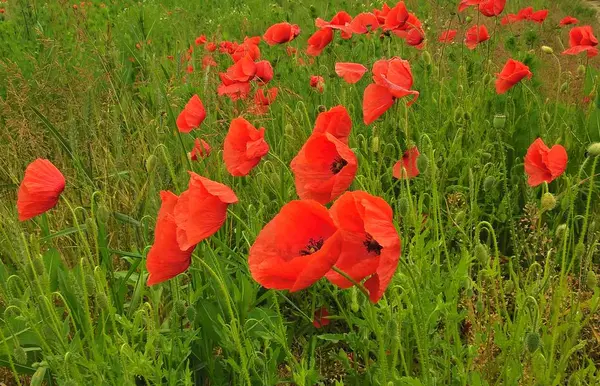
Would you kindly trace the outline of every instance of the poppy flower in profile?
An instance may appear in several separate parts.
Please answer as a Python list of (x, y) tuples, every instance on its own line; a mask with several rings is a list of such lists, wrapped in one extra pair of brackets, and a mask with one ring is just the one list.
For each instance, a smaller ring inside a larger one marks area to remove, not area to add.
[(499, 94), (503, 94), (506, 92), (516, 84), (526, 77), (530, 79), (532, 77), (532, 73), (529, 69), (529, 67), (521, 62), (511, 59), (509, 59), (506, 63), (501, 72), (497, 74), (497, 79), (495, 84), (496, 88), (496, 92)]
[(336, 30), (340, 30), (342, 39), (348, 39), (352, 37), (352, 33), (346, 29), (346, 25), (352, 21), (352, 17), (346, 11), (340, 11), (328, 22), (320, 18), (316, 18), (315, 24), (319, 29), (326, 28), (330, 28)]
[(212, 52), (216, 51), (217, 47), (215, 43), (214, 42), (210, 42), (205, 45), (205, 49), (210, 52)]
[(273, 69), (270, 62), (266, 60), (255, 62), (256, 68), (255, 79), (261, 84), (267, 84), (272, 80), (273, 76)]
[(579, 20), (575, 18), (570, 16), (566, 16), (566, 17), (560, 20), (559, 26), (561, 27), (569, 25), (576, 24), (580, 21)]
[(583, 52), (587, 52), (587, 57), (589, 58), (598, 55), (598, 49), (595, 47), (598, 45), (598, 41), (593, 33), (592, 27), (588, 25), (589, 26), (575, 27), (569, 33), (569, 48), (561, 53), (564, 55), (576, 55)]
[(457, 30), (453, 30), (452, 29), (444, 31), (443, 31), (438, 40), (439, 42), (446, 43), (452, 43), (454, 40), (457, 33)]
[(300, 33), (300, 29), (298, 25), (292, 24), (286, 22), (282, 22), (273, 25), (267, 29), (263, 36), (263, 40), (270, 46), (287, 43), (295, 39)]
[(365, 34), (377, 30), (380, 26), (378, 19), (373, 13), (368, 12), (364, 13), (361, 13), (354, 17), (354, 19), (347, 25), (345, 29), (348, 33)]
[(311, 87), (316, 89), (318, 92), (322, 93), (324, 90), (324, 78), (321, 76), (314, 76), (314, 75), (310, 77), (310, 85)]
[[(343, 240), (342, 250), (335, 266), (345, 273), (357, 282), (366, 279), (364, 286), (368, 290), (370, 301), (374, 303), (380, 300), (391, 281), (399, 262), (401, 251), (401, 241), (393, 223), (393, 213), (391, 208), (385, 200), (362, 191), (353, 191), (345, 193), (335, 201), (330, 211), (335, 224), (338, 228)], [(342, 288), (352, 287), (353, 283), (336, 272), (332, 270), (327, 273), (326, 278), (334, 284)]]
[(525, 171), (528, 176), (528, 183), (532, 188), (544, 182), (549, 183), (560, 176), (565, 171), (568, 160), (568, 156), (564, 147), (560, 145), (554, 145), (551, 149), (547, 147), (541, 138), (537, 138), (528, 149), (524, 161)]
[(543, 23), (547, 17), (549, 12), (548, 10), (540, 10), (532, 13), (528, 18), (528, 20), (530, 20), (539, 24)]
[(363, 119), (365, 124), (369, 125), (386, 112), (394, 103), (394, 97), (386, 87), (375, 84), (370, 84), (365, 88), (363, 96)]
[(25, 173), (17, 194), (17, 207), (19, 220), (24, 221), (44, 213), (56, 206), (60, 196), (65, 187), (65, 179), (62, 173), (48, 160), (38, 158), (27, 166)]
[(206, 69), (208, 67), (213, 67), (217, 66), (217, 64), (213, 57), (210, 55), (205, 55), (202, 60), (202, 69)]
[(352, 84), (357, 83), (363, 76), (367, 72), (367, 68), (361, 64), (357, 63), (343, 62), (339, 62), (335, 64), (335, 70), (336, 74), (344, 79), (347, 83)]
[(191, 160), (196, 161), (201, 158), (204, 158), (209, 156), (211, 152), (211, 148), (207, 142), (202, 139), (196, 138), (194, 142), (194, 146), (191, 152), (190, 153), (190, 158)]
[(278, 88), (270, 88), (265, 94), (265, 89), (257, 89), (257, 90), (254, 96), (254, 106), (250, 110), (250, 112), (256, 115), (260, 115), (265, 114), (269, 110), (268, 106), (273, 103), (277, 96), (278, 92)]
[(228, 68), (226, 73), (228, 78), (234, 81), (239, 82), (247, 82), (254, 78), (256, 71), (256, 64), (249, 56), (245, 56), (245, 57), (236, 62), (230, 67)]
[(307, 54), (313, 56), (318, 56), (328, 44), (332, 41), (333, 37), (333, 30), (330, 28), (324, 28), (317, 31), (308, 39), (308, 43)]
[(329, 313), (326, 307), (321, 307), (315, 311), (313, 320), (313, 324), (315, 328), (321, 328), (326, 326), (330, 324), (332, 322), (328, 319)]
[(146, 285), (151, 286), (168, 280), (186, 271), (190, 265), (191, 261), (191, 256), (195, 247), (195, 244), (183, 250), (180, 249), (177, 240), (177, 227), (174, 216), (174, 211), (175, 207), (178, 202), (178, 196), (169, 191), (161, 191), (160, 195), (162, 203), (158, 213), (154, 235), (154, 242), (147, 256), (146, 263), (146, 267), (149, 274)]
[(475, 25), (468, 29), (466, 33), (465, 40), (465, 45), (471, 50), (475, 49), (479, 43), (489, 40), (490, 37), (487, 29), (485, 25)]
[(341, 251), (341, 238), (327, 209), (315, 201), (309, 200), (296, 200), (285, 204), (280, 211), (261, 231), (250, 249), (248, 261), (250, 272), (254, 280), (266, 288), (282, 290), (289, 290), (293, 292), (306, 288), (322, 278), (335, 264)]
[(196, 46), (205, 44), (207, 40), (207, 39), (205, 35), (201, 35), (195, 39), (195, 44)]
[(327, 111), (321, 112), (317, 117), (313, 133), (329, 133), (342, 142), (348, 145), (348, 138), (350, 134), (352, 126), (352, 121), (345, 107), (341, 105), (338, 105)]
[(487, 17), (492, 17), (499, 16), (504, 10), (506, 4), (506, 0), (482, 0), (478, 5), (478, 9), (480, 13)]
[(201, 100), (200, 99), (197, 94), (193, 95), (179, 115), (176, 121), (177, 126), (180, 132), (189, 133), (193, 129), (199, 126), (203, 122), (206, 117), (206, 111)]
[(420, 173), (417, 166), (417, 160), (420, 154), (419, 149), (415, 146), (406, 151), (403, 155), (401, 159), (393, 166), (393, 176), (397, 179), (411, 179), (418, 176)]
[(349, 188), (355, 176), (357, 168), (357, 160), (355, 155), (349, 147), (329, 133), (313, 133), (290, 164), (295, 177), (295, 184), (297, 193), (300, 198), (314, 200), (322, 204), (329, 203)]
[(190, 171), (190, 179), (188, 189), (180, 195), (173, 212), (174, 217), (177, 228), (176, 237), (180, 250), (187, 250), (217, 232), (223, 224), (226, 218), (228, 205), (239, 202), (236, 195), (229, 187), (201, 176), (195, 173)]
[(403, 28), (408, 20), (409, 14), (404, 1), (399, 1), (394, 7), (389, 10), (385, 18), (384, 27), (383, 25), (384, 30), (393, 30)]
[(252, 170), (269, 151), (269, 146), (264, 139), (265, 128), (257, 129), (243, 118), (240, 117), (232, 120), (227, 134), (224, 141), (224, 150), (223, 154), (225, 165), (229, 173), (234, 176), (245, 176)]

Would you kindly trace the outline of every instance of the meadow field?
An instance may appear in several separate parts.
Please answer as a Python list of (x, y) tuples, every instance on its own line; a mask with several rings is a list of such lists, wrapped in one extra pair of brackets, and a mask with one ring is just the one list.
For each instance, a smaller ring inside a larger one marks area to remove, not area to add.
[(598, 56), (599, 16), (587, 0), (373, 0), (141, 0), (46, 1), (0, 0), (0, 385), (420, 385), (600, 385), (600, 61)]

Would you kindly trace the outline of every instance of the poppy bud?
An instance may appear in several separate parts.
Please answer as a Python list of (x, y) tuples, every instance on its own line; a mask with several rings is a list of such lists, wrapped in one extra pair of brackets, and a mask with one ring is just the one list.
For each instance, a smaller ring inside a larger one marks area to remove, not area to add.
[(318, 108), (318, 113), (322, 113), (328, 110), (327, 109), (324, 105), (319, 105)]
[(471, 117), (471, 114), (469, 112), (465, 112), (463, 115), (464, 120), (466, 121), (470, 121)]
[(548, 46), (545, 46), (545, 45), (541, 47), (542, 52), (546, 53), (547, 54), (553, 54), (554, 52), (552, 48)]
[(373, 153), (377, 153), (379, 150), (379, 138), (378, 136), (374, 136), (371, 141), (371, 149)]
[(148, 173), (152, 173), (155, 169), (157, 161), (157, 157), (153, 154), (150, 154), (147, 158), (145, 164), (146, 169)]
[(194, 323), (195, 320), (197, 315), (196, 309), (193, 307), (189, 307), (186, 309), (186, 313), (188, 320), (192, 323)]
[(588, 229), (588, 231), (589, 235), (593, 235), (595, 233), (596, 227), (596, 223), (597, 222), (593, 221), (589, 224)]
[(488, 159), (489, 161), (492, 157), (492, 155), (491, 154), (487, 152), (483, 152), (482, 154), (482, 158), (487, 161)]
[(90, 273), (85, 276), (85, 285), (88, 295), (95, 293), (95, 280), (94, 276)]
[(90, 217), (85, 220), (85, 227), (90, 237), (96, 238), (97, 236), (97, 225), (94, 219)]
[(285, 126), (284, 130), (286, 135), (292, 135), (294, 130), (293, 125), (289, 123)]
[(474, 292), (472, 288), (468, 288), (466, 291), (466, 295), (469, 299), (470, 298), (474, 296)]
[(555, 236), (559, 239), (562, 239), (565, 235), (568, 228), (566, 224), (560, 224), (557, 228), (555, 232)]
[(578, 66), (577, 70), (577, 74), (580, 76), (584, 76), (586, 72), (586, 67), (582, 64)]
[(589, 270), (587, 273), (586, 278), (586, 283), (587, 287), (591, 290), (594, 290), (598, 285), (598, 280), (596, 275), (594, 271), (593, 270)]
[(494, 116), (493, 120), (493, 124), (494, 128), (498, 129), (502, 129), (505, 127), (506, 121), (506, 116), (502, 114), (498, 114)]
[(418, 156), (417, 161), (417, 168), (421, 174), (423, 174), (427, 171), (429, 164), (429, 160), (427, 156), (422, 153)]
[(590, 157), (596, 157), (600, 156), (600, 142), (597, 142), (592, 144), (588, 147), (587, 152)]
[(464, 112), (460, 106), (459, 106), (455, 109), (454, 116), (454, 121), (458, 123), (458, 122), (462, 121)]
[(561, 86), (559, 91), (563, 93), (567, 91), (568, 87), (568, 82), (565, 81)]
[(317, 16), (317, 12), (316, 9), (314, 5), (310, 5), (309, 9), (310, 9), (311, 18), (314, 19), (316, 19), (318, 15)]
[(99, 308), (105, 311), (108, 311), (109, 307), (109, 301), (107, 295), (103, 292), (98, 292), (95, 297), (96, 301), (97, 304)]
[(546, 211), (550, 211), (555, 208), (557, 201), (553, 194), (548, 192), (544, 193), (541, 199), (541, 205), (543, 210)]
[(408, 215), (409, 209), (409, 203), (407, 198), (405, 197), (401, 197), (398, 202), (398, 209), (399, 213), (402, 217), (406, 217)]
[(13, 357), (16, 363), (23, 365), (27, 364), (27, 354), (23, 347), (19, 345), (17, 345), (14, 350), (13, 353)]
[(467, 24), (471, 22), (472, 21), (472, 17), (471, 16), (467, 16), (465, 19), (465, 21)]
[(359, 307), (357, 290), (355, 286), (354, 285), (351, 289), (350, 293), (351, 297), (351, 310), (356, 313), (357, 312), (359, 311)]
[(483, 184), (483, 188), (485, 192), (489, 192), (494, 188), (496, 181), (495, 177), (491, 176), (487, 176), (484, 180)]
[(100, 205), (98, 208), (96, 215), (97, 218), (100, 223), (105, 224), (107, 223), (110, 217), (110, 213), (108, 209), (104, 205)]
[(492, 79), (490, 74), (487, 73), (483, 76), (482, 81), (483, 85), (488, 85), (490, 83), (491, 79)]
[(512, 293), (514, 289), (515, 286), (513, 281), (509, 279), (510, 280), (505, 281), (504, 285), (504, 289), (505, 293)]
[(539, 347), (541, 342), (540, 341), (540, 337), (538, 333), (536, 332), (529, 332), (526, 336), (526, 346), (527, 350), (531, 353), (534, 353)]
[(475, 246), (474, 253), (474, 255), (477, 260), (482, 264), (484, 265), (488, 263), (489, 261), (489, 257), (487, 249), (483, 244), (479, 243)]
[(542, 117), (544, 123), (549, 123), (551, 119), (551, 118), (550, 114), (546, 111), (546, 113), (545, 111)]
[(583, 256), (585, 252), (585, 247), (583, 243), (578, 243), (575, 248), (574, 253), (575, 257), (580, 260)]
[(484, 309), (484, 305), (482, 301), (480, 300), (478, 300), (475, 305), (476, 310), (479, 314), (483, 313)]
[(180, 317), (184, 315), (186, 310), (185, 301), (180, 299), (176, 301), (173, 308), (177, 316), (181, 316)]
[(430, 53), (428, 51), (424, 51), (422, 54), (422, 58), (424, 63), (429, 66), (431, 63), (432, 59)]

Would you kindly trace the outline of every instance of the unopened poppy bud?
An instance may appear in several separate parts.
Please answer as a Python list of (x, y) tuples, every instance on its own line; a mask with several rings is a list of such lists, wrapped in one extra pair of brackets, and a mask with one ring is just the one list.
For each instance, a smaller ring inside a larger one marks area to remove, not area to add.
[(484, 312), (484, 303), (480, 300), (478, 300), (475, 305), (475, 306), (477, 313), (481, 313), (480, 314)]
[(595, 233), (596, 229), (596, 221), (593, 221), (589, 224), (588, 228), (588, 232), (591, 236), (592, 235)]
[(424, 51), (422, 54), (422, 57), (423, 61), (426, 65), (430, 65), (432, 60), (430, 53), (428, 51)]
[(554, 209), (556, 205), (557, 201), (553, 194), (548, 192), (544, 193), (541, 199), (541, 205), (543, 210), (546, 211), (550, 211)]
[(356, 313), (357, 312), (359, 311), (358, 295), (356, 287), (352, 287), (351, 290), (350, 294), (351, 296), (351, 310)]
[(505, 281), (504, 286), (504, 291), (507, 293), (512, 293), (514, 289), (514, 283), (513, 281), (509, 279), (510, 280)]
[(483, 85), (488, 85), (490, 82), (492, 78), (490, 74), (487, 73), (483, 76), (482, 81)]
[(145, 164), (146, 169), (148, 173), (152, 173), (155, 169), (156, 168), (157, 158), (154, 154), (150, 154), (147, 158)]
[(474, 251), (474, 255), (477, 260), (482, 264), (487, 264), (489, 261), (489, 257), (487, 249), (484, 244), (478, 243), (475, 247)]
[(559, 239), (562, 239), (565, 235), (568, 229), (566, 224), (560, 224), (557, 228), (555, 232), (555, 236)]
[(104, 205), (100, 205), (98, 208), (96, 215), (97, 218), (100, 223), (105, 224), (109, 221), (110, 213), (108, 209)]
[(536, 332), (529, 332), (526, 336), (526, 346), (527, 350), (531, 353), (533, 353), (539, 348), (541, 341), (539, 334)]
[(327, 108), (323, 105), (319, 105), (318, 107), (318, 111), (319, 113), (323, 113), (323, 112), (327, 111)]
[(483, 152), (482, 154), (482, 158), (487, 161), (488, 159), (489, 161), (492, 157), (492, 155), (491, 154), (487, 152)]
[(543, 119), (544, 124), (545, 123), (549, 123), (551, 119), (551, 118), (550, 114), (546, 111), (546, 113), (545, 111), (542, 117)]
[(467, 16), (465, 19), (466, 24), (467, 23), (470, 23), (472, 21), (472, 17), (471, 16)]
[(581, 259), (583, 256), (585, 252), (585, 247), (583, 243), (578, 243), (575, 248), (574, 252), (575, 256), (577, 259)]
[(484, 180), (483, 184), (483, 188), (485, 192), (489, 192), (494, 188), (496, 181), (495, 177), (491, 176), (487, 176)]
[(545, 45), (541, 47), (542, 52), (546, 53), (547, 54), (553, 54), (554, 52), (552, 48), (548, 46), (545, 46)]
[(561, 85), (560, 90), (560, 92), (564, 93), (565, 92), (568, 90), (568, 82), (566, 81)]
[(374, 136), (371, 141), (371, 149), (373, 153), (377, 153), (379, 150), (379, 138), (378, 136)]
[(27, 354), (23, 347), (19, 345), (17, 346), (16, 346), (13, 352), (13, 357), (16, 363), (23, 365), (27, 364)]
[(471, 114), (469, 112), (465, 112), (463, 115), (464, 120), (466, 121), (470, 121), (471, 119)]
[(466, 214), (465, 212), (461, 210), (462, 211), (457, 212), (455, 216), (455, 221), (459, 224), (461, 224), (464, 220), (466, 216)]
[(109, 301), (107, 295), (103, 292), (98, 292), (95, 297), (98, 307), (106, 312), (109, 308)]
[(85, 227), (87, 232), (90, 236), (91, 237), (95, 238), (97, 235), (97, 226), (96, 222), (93, 218), (89, 217), (85, 220)]
[(596, 157), (600, 156), (600, 142), (597, 142), (592, 144), (588, 147), (587, 152), (590, 157)]
[(197, 315), (196, 309), (193, 307), (188, 307), (186, 310), (186, 314), (189, 321), (193, 323), (194, 323), (195, 320)]
[(425, 174), (427, 170), (429, 165), (429, 160), (427, 156), (422, 153), (418, 156), (417, 161), (417, 168), (421, 174)]
[(292, 135), (294, 130), (293, 125), (289, 123), (285, 125), (284, 130), (286, 135)]
[(454, 120), (455, 122), (459, 122), (462, 121), (464, 113), (461, 107), (459, 106), (455, 109), (454, 116)]
[(493, 120), (493, 124), (494, 128), (499, 129), (501, 129), (505, 127), (506, 121), (506, 116), (502, 114), (498, 114), (494, 116)]
[(594, 271), (593, 270), (589, 270), (587, 273), (586, 278), (586, 285), (590, 290), (594, 290), (598, 285), (598, 280), (596, 275)]
[(586, 72), (586, 67), (582, 64), (578, 66), (577, 70), (577, 74), (580, 76), (584, 76)]
[(399, 213), (402, 217), (406, 217), (408, 215), (409, 209), (409, 203), (407, 198), (405, 197), (401, 197), (398, 202), (398, 207)]
[(177, 300), (174, 305), (174, 310), (177, 316), (183, 316), (185, 313), (186, 308), (185, 303), (185, 301), (180, 299), (181, 300)]

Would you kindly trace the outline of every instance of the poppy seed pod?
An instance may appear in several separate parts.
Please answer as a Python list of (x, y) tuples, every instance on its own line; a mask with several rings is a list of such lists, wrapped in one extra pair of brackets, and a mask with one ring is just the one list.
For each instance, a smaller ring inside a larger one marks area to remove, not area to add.
[(546, 53), (547, 54), (553, 54), (554, 52), (552, 48), (548, 46), (545, 46), (545, 45), (541, 47), (542, 52)]
[(531, 353), (533, 353), (539, 348), (541, 341), (539, 334), (536, 332), (531, 332), (526, 335), (526, 346), (527, 350)]
[(589, 270), (587, 273), (586, 278), (586, 285), (590, 290), (594, 290), (598, 285), (598, 280), (596, 275), (594, 271), (593, 270)]
[(484, 180), (483, 184), (483, 188), (485, 192), (489, 192), (490, 191), (494, 188), (496, 181), (495, 177), (491, 176), (487, 176)]
[(588, 147), (587, 152), (590, 157), (596, 157), (600, 156), (600, 142), (597, 142), (592, 144)]
[(493, 127), (497, 129), (502, 129), (505, 127), (506, 121), (506, 115), (500, 114), (498, 114), (494, 116), (493, 121)]
[(556, 205), (557, 201), (553, 194), (548, 192), (544, 193), (541, 199), (541, 205), (543, 210), (546, 211), (550, 211), (554, 209)]
[(327, 109), (324, 105), (319, 105), (317, 111), (318, 109), (318, 113), (322, 113), (328, 110)]
[(428, 157), (424, 154), (420, 154), (417, 159), (417, 169), (418, 169), (420, 173), (424, 174), (427, 170), (429, 165), (429, 161)]

